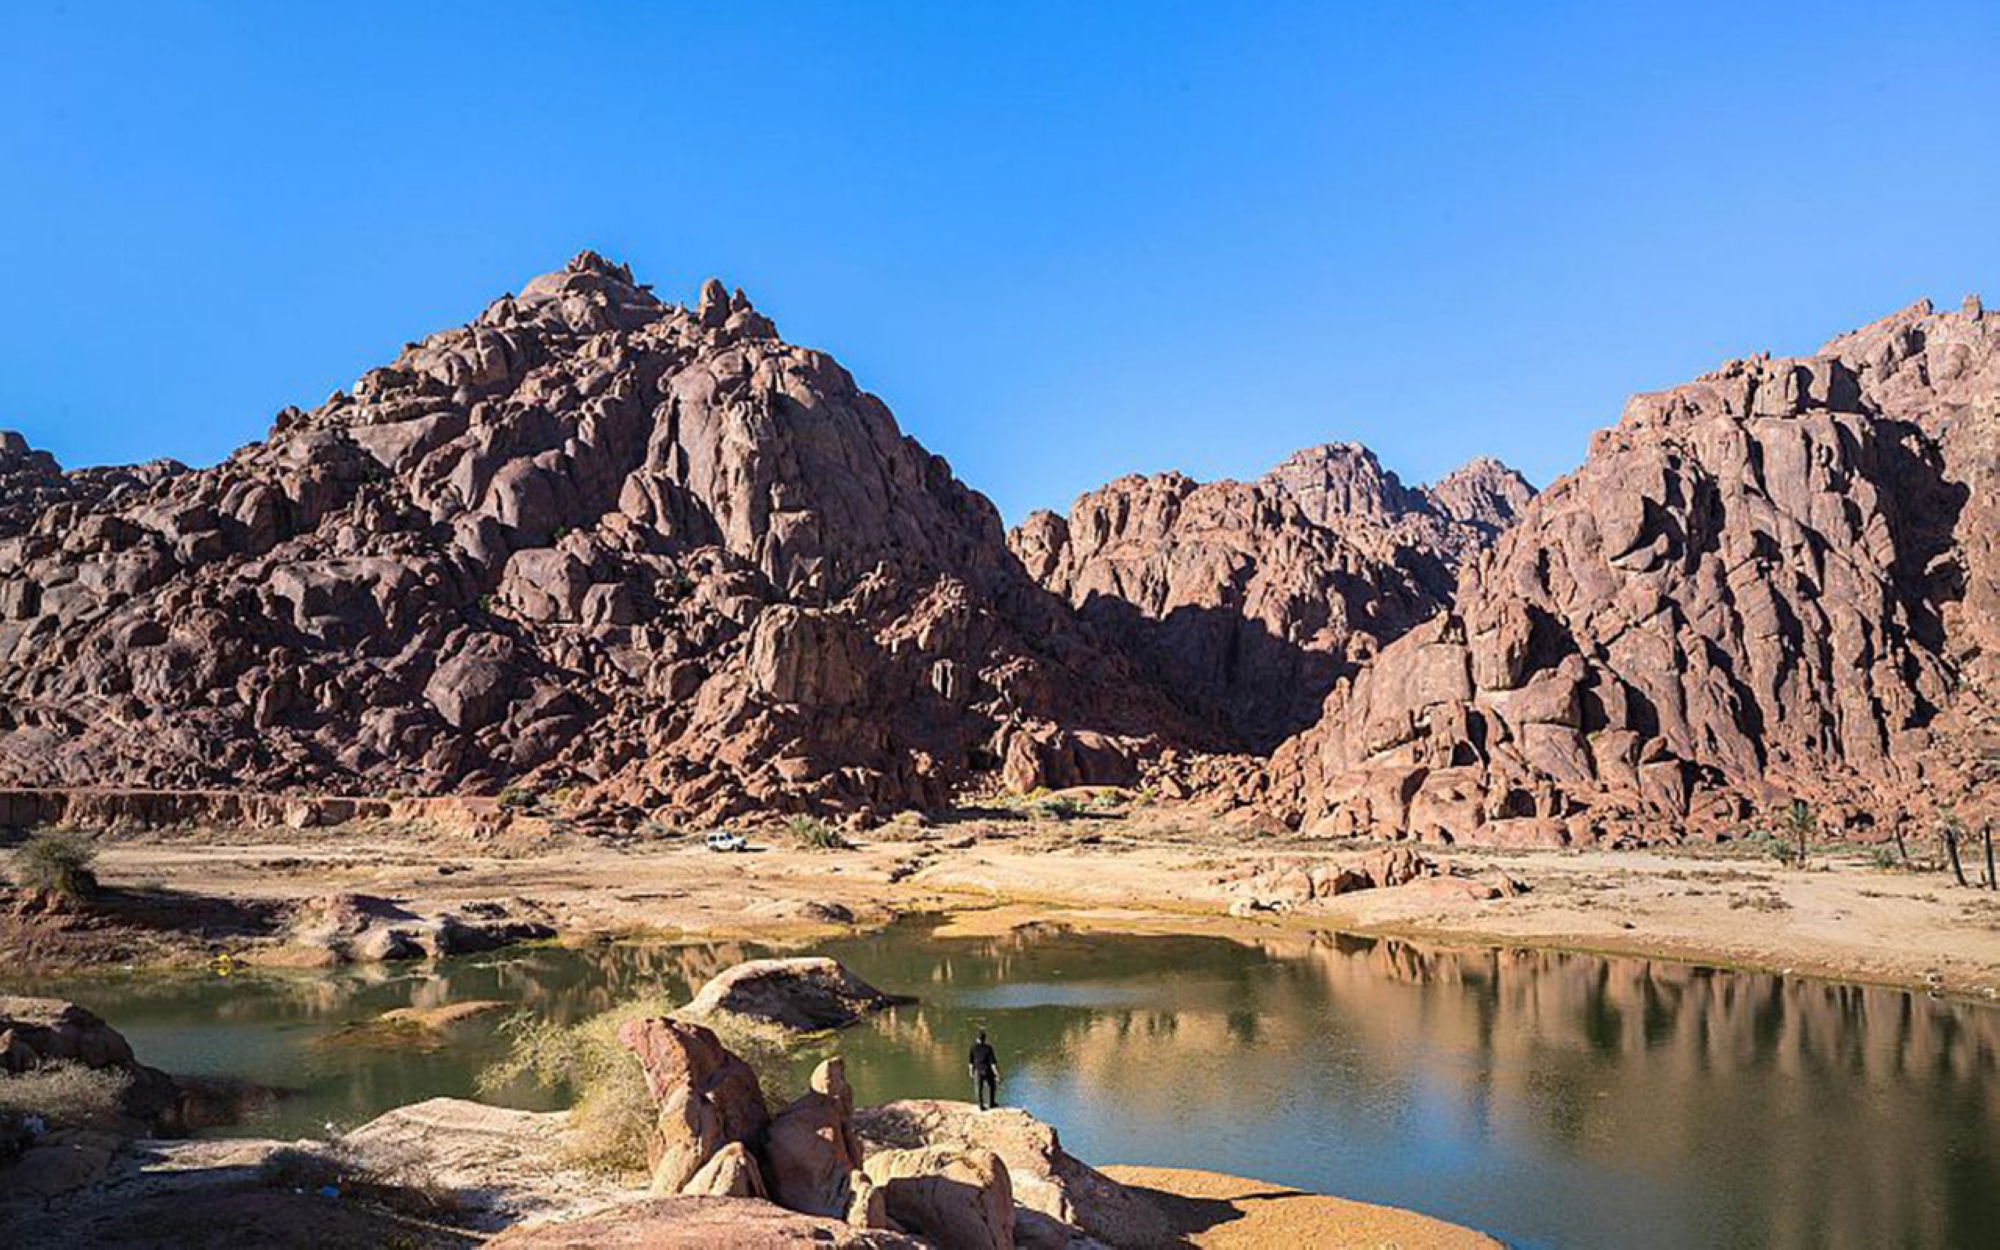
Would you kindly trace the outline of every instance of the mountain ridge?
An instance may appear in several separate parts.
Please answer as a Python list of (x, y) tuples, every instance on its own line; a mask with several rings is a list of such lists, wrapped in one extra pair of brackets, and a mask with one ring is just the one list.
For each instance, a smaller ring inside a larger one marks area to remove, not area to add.
[(787, 343), (744, 295), (710, 279), (691, 306), (663, 303), (625, 267), (588, 251), (454, 328), (425, 337), (312, 410), (284, 409), (267, 436), (205, 470), (169, 462), (67, 471), (11, 434), (0, 445), (0, 785), (494, 793), (507, 786), (570, 792), (576, 818), (624, 827), (804, 810), (864, 822), (973, 791), (1156, 781), (1320, 833), (1557, 843), (1645, 840), (1739, 829), (1781, 798), (1806, 797), (1854, 832), (1908, 825), (1941, 800), (1981, 813), (1992, 792), (2000, 565), (2000, 332), (1975, 300), (1953, 314), (1919, 303), (1795, 358), (1745, 357), (1679, 387), (1635, 396), (1575, 469), (1541, 492), (1491, 456), (1412, 487), (1356, 443), (1303, 448), (1250, 482), (1130, 474), (1006, 530), (998, 513), (827, 354)]

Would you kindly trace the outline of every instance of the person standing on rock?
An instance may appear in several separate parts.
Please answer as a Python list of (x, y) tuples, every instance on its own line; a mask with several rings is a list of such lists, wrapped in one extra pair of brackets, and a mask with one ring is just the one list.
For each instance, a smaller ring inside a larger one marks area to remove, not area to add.
[(976, 1040), (969, 1053), (969, 1071), (975, 1083), (977, 1101), (981, 1111), (990, 1110), (997, 1106), (997, 1089), (999, 1074), (996, 1051), (989, 1043), (986, 1031), (982, 1029), (978, 1032)]

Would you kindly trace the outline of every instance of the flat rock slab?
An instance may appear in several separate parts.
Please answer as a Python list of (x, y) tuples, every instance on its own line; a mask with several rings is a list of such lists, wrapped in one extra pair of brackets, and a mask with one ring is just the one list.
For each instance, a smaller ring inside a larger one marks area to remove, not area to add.
[(895, 1232), (855, 1229), (837, 1220), (801, 1215), (757, 1199), (680, 1196), (644, 1200), (581, 1219), (512, 1229), (487, 1244), (512, 1250), (602, 1250), (609, 1247), (643, 1247), (647, 1250), (706, 1250), (722, 1246), (751, 1250), (788, 1250), (792, 1247), (839, 1250), (921, 1250), (929, 1244)]

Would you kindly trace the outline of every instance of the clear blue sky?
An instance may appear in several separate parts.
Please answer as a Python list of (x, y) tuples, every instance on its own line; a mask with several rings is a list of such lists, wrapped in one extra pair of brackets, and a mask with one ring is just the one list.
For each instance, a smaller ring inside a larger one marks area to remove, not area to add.
[(261, 434), (283, 404), (312, 405), (415, 337), (456, 323), (586, 246), (624, 260), (668, 297), (688, 298), (710, 272), (747, 289), (790, 339), (829, 349), (1013, 520), (1129, 470), (1252, 476), (1296, 447), (1336, 438), (1366, 441), (1409, 480), (1427, 480), (1480, 451), (1502, 455), (1542, 484), (1580, 460), (1589, 431), (1614, 419), (1626, 393), (1681, 381), (1735, 353), (1802, 350), (1926, 294), (1952, 306), (1969, 289), (2000, 303), (2000, 4), (1941, 1), (1903, 12), (1874, 4), (781, 4), (85, 4), (9, 0), (0, 10), (1, 420), (72, 465), (173, 456), (200, 465)]

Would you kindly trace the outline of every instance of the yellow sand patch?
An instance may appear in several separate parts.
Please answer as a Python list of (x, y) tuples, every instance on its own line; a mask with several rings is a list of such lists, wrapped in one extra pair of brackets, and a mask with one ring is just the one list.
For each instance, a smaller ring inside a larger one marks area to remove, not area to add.
[(1176, 1233), (1196, 1247), (1313, 1247), (1379, 1250), (1499, 1250), (1502, 1243), (1482, 1233), (1404, 1210), (1304, 1192), (1282, 1186), (1205, 1171), (1136, 1166), (1110, 1166), (1099, 1169), (1118, 1182), (1152, 1197), (1167, 1215)]

